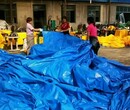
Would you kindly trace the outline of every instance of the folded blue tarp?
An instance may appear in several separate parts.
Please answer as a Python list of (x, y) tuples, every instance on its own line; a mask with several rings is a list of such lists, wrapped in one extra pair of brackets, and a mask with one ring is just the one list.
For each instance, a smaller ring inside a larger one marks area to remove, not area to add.
[(20, 55), (19, 54), (15, 55), (9, 54), (2, 50), (0, 52), (0, 86), (0, 110), (130, 110), (130, 67), (117, 62), (102, 57), (96, 56), (92, 50), (91, 51), (91, 46), (88, 41), (83, 41), (77, 37), (66, 35), (62, 33), (54, 32), (47, 32), (43, 31), (44, 40), (44, 44), (35, 45), (31, 49), (30, 55), (26, 56)]

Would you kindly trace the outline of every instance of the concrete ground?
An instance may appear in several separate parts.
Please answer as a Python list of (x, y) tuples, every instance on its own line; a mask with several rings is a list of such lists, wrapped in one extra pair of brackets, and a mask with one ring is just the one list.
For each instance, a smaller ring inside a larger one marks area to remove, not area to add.
[(100, 56), (110, 59), (115, 60), (124, 64), (130, 66), (130, 47), (122, 48), (117, 49), (117, 48), (103, 47), (101, 47), (99, 51), (99, 56)]
[[(99, 56), (114, 60), (115, 60), (124, 64), (125, 65), (126, 65), (130, 66), (130, 47), (122, 48), (117, 48), (103, 47), (101, 46), (99, 50), (99, 55), (98, 53)], [(22, 53), (20, 51), (16, 51), (12, 52), (8, 52), (13, 54)]]

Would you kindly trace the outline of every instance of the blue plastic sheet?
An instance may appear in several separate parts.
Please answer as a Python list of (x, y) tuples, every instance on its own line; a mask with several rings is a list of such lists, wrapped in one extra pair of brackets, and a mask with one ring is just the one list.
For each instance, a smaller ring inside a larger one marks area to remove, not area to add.
[(130, 67), (122, 64), (118, 62), (114, 61), (101, 57), (95, 55), (91, 48), (91, 46), (88, 41), (84, 41), (74, 36), (65, 35), (61, 33), (55, 32), (43, 32), (44, 40), (44, 44), (35, 45), (31, 49), (30, 55), (28, 56), (18, 55), (20, 54), (14, 55), (10, 54), (0, 49), (0, 110), (130, 110)]

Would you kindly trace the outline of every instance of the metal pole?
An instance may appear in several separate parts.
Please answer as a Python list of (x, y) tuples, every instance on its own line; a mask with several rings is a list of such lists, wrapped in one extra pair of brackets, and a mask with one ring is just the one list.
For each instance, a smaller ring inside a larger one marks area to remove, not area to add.
[(92, 0), (90, 0), (90, 5), (92, 2)]

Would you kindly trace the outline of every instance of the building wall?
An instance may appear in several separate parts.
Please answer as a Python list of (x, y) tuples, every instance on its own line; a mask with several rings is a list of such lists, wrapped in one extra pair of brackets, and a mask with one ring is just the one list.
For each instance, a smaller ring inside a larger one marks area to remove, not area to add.
[(100, 22), (97, 23), (99, 24), (103, 24), (108, 22), (108, 18), (107, 20), (108, 14), (108, 7), (106, 5), (100, 4), (92, 4), (78, 3), (73, 3), (73, 5), (76, 5), (76, 23), (74, 23), (71, 25), (75, 28), (76, 28), (78, 24), (82, 23), (83, 24), (87, 24), (87, 16), (88, 18), (87, 14), (88, 10), (87, 11), (87, 6), (101, 6), (101, 10), (99, 11), (101, 11), (100, 18)]
[(75, 29), (76, 29), (78, 24), (82, 23), (83, 24), (87, 24), (87, 15), (88, 9), (87, 11), (87, 6), (91, 6), (89, 5), (93, 6), (97, 6), (95, 5), (100, 6), (101, 6), (101, 16), (100, 14), (101, 18), (100, 16), (101, 19), (99, 23), (99, 24), (102, 23), (103, 23), (103, 24), (107, 22), (106, 20), (107, 18), (106, 14), (107, 16), (106, 12), (107, 10), (106, 5), (99, 4), (95, 4), (81, 3), (71, 3), (71, 5), (76, 5), (76, 23), (71, 23), (72, 27)]
[(23, 26), (24, 28), (26, 21), (27, 16), (28, 17), (32, 17), (33, 19), (33, 11), (32, 2), (18, 2), (16, 3), (17, 7), (17, 14), (18, 24), (19, 26)]
[[(130, 3), (130, 1), (128, 0), (111, 0), (112, 3)], [(110, 1), (108, 0), (92, 0), (92, 2), (101, 2), (108, 3)], [(80, 2), (78, 1), (85, 2), (90, 2), (90, 0), (70, 0), (68, 1), (75, 2)]]
[(110, 23), (112, 23), (116, 22), (116, 5), (114, 4), (113, 3), (110, 7)]
[(85, 4), (81, 3), (77, 4), (72, 4), (75, 5), (76, 5), (76, 23), (72, 23), (72, 27), (75, 29), (76, 29), (78, 24), (83, 23), (81, 24), (86, 24), (87, 22), (86, 17), (87, 19), (87, 13), (86, 15), (87, 11), (87, 8)]
[(100, 22), (102, 24), (106, 24), (108, 21), (108, 6), (104, 5), (101, 5), (101, 9)]
[[(100, 22), (101, 24), (108, 23), (108, 14), (109, 8), (108, 4), (98, 3), (91, 3), (93, 4), (82, 2), (73, 2), (71, 3), (67, 3), (67, 5), (76, 5), (76, 23), (71, 23), (71, 26), (75, 29), (76, 29), (78, 24), (82, 23), (83, 24), (87, 24), (87, 6), (91, 5), (94, 6), (101, 6)], [(17, 2), (17, 17), (19, 26), (23, 26), (25, 23), (26, 18), (29, 16), (33, 17), (33, 3), (31, 2)], [(58, 22), (57, 20), (57, 16), (58, 16), (60, 20), (61, 18), (61, 7), (62, 3), (61, 2), (49, 1), (51, 2), (47, 1), (43, 3), (46, 5), (46, 18), (48, 21), (48, 17), (51, 16), (52, 16), (52, 20), (56, 20), (56, 24)], [(130, 4), (111, 4), (110, 11), (110, 23), (114, 23), (116, 18), (116, 6), (122, 6), (120, 5), (125, 6), (130, 6)]]
[(51, 16), (53, 21), (54, 19), (56, 21), (56, 25), (57, 25), (59, 21), (57, 20), (57, 16), (60, 20), (61, 18), (61, 2), (57, 2), (51, 1), (53, 2), (46, 2), (46, 6), (47, 14), (46, 16), (48, 21), (48, 17)]

